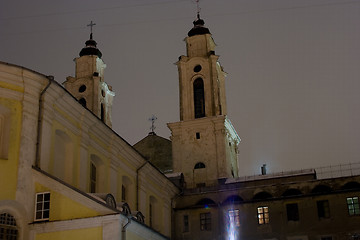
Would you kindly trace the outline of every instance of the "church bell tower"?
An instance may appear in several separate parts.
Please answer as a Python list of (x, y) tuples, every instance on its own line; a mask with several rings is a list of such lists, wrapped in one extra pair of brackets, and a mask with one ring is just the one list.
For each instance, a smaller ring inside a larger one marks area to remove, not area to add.
[(179, 75), (180, 105), (180, 122), (170, 123), (168, 125), (172, 134), (171, 138), (172, 142), (173, 156), (173, 172), (183, 172), (187, 188), (215, 185), (226, 178), (237, 177), (238, 173), (237, 149), (240, 139), (227, 116), (225, 89), (225, 80), (226, 74), (223, 69), (218, 60), (219, 56), (215, 54), (215, 49), (216, 45), (208, 28), (204, 27), (204, 22), (198, 14), (193, 27), (188, 33), (188, 37), (185, 39), (187, 54), (186, 56), (180, 56), (177, 64)]
[[(102, 54), (98, 48), (95, 40), (93, 40), (93, 35), (91, 30), (90, 39), (86, 41), (85, 46), (79, 53), (79, 57), (75, 58), (76, 68), (75, 77), (68, 77), (64, 83), (65, 88), (85, 107), (91, 111), (103, 121), (107, 125), (111, 128), (112, 124), (111, 114), (113, 98), (116, 94), (112, 91), (112, 87), (104, 81), (104, 70), (106, 66), (102, 59)], [(90, 26), (96, 25), (91, 22)]]

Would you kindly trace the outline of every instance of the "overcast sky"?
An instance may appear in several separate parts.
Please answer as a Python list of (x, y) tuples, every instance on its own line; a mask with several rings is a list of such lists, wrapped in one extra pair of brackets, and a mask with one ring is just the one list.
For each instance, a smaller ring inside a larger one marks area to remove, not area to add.
[[(266, 163), (270, 172), (300, 169), (360, 161), (360, 0), (202, 0), (200, 4), (202, 17), (217, 43), (216, 54), (220, 55), (220, 61), (228, 75), (226, 83), (228, 115), (242, 140), (239, 146), (241, 175), (259, 173), (260, 166)], [(56, 80), (62, 84), (67, 76), (74, 75), (75, 65), (73, 61), (89, 37), (90, 29), (86, 26), (91, 20), (96, 23), (93, 32), (106, 64), (105, 81), (112, 86), (116, 94), (113, 106), (113, 129), (132, 145), (148, 134), (151, 124), (148, 120), (154, 113), (158, 118), (155, 132), (167, 139), (171, 134), (165, 123), (179, 121), (178, 72), (174, 64), (180, 55), (185, 55), (185, 38), (196, 16), (196, 4), (194, 0), (123, 0), (85, 1), (63, 0), (59, 1), (41, 0), (0, 0), (0, 60), (29, 68), (47, 75), (54, 75)]]

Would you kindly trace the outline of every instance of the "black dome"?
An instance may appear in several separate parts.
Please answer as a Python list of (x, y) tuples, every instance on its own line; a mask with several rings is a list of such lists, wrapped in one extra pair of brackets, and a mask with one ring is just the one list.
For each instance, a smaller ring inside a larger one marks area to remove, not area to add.
[(85, 42), (86, 47), (81, 50), (79, 54), (81, 58), (81, 56), (90, 55), (95, 55), (99, 57), (100, 59), (102, 56), (102, 54), (98, 48), (96, 47), (97, 45), (96, 41), (92, 39), (92, 34), (90, 34), (90, 39)]
[(193, 22), (194, 26), (188, 33), (188, 35), (189, 37), (197, 35), (210, 34), (210, 32), (208, 28), (204, 27), (204, 20), (200, 19), (200, 17), (198, 14), (197, 18), (198, 19)]

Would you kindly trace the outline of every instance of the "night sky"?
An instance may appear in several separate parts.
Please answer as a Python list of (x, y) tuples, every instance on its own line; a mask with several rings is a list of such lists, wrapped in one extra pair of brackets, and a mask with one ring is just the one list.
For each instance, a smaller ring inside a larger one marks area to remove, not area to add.
[[(201, 0), (201, 14), (217, 45), (216, 54), (220, 56), (220, 62), (228, 74), (226, 83), (228, 115), (242, 140), (239, 146), (241, 175), (259, 174), (261, 164), (267, 164), (269, 172), (274, 172), (340, 164), (360, 161), (360, 0)], [(85, 26), (93, 20), (96, 24), (93, 30), (95, 39), (106, 63), (105, 80), (116, 93), (113, 109), (113, 129), (132, 145), (149, 133), (151, 124), (148, 120), (154, 113), (157, 117), (155, 133), (166, 138), (171, 135), (165, 123), (179, 121), (178, 71), (175, 63), (179, 56), (186, 53), (184, 38), (192, 27), (192, 22), (196, 17), (196, 4), (194, 0), (150, 0), (76, 1), (22, 0), (16, 1), (0, 0), (0, 60), (25, 67), (47, 75), (55, 75), (55, 80), (61, 83), (70, 75), (74, 76), (75, 66), (73, 61), (89, 38), (90, 29)]]

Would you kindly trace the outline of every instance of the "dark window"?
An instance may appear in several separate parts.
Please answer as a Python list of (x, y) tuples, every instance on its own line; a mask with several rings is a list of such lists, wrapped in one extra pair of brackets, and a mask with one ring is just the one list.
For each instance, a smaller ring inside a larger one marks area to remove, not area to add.
[(205, 164), (201, 162), (199, 162), (195, 164), (194, 169), (198, 169), (205, 168)]
[(196, 139), (200, 139), (200, 133), (198, 132), (196, 132)]
[(294, 204), (288, 204), (286, 205), (287, 213), (287, 217), (288, 221), (299, 221), (299, 217), (298, 204), (296, 203), (292, 203)]
[(0, 239), (9, 240), (16, 240), (18, 235), (18, 229), (16, 225), (16, 221), (14, 217), (11, 215), (7, 213), (4, 213), (0, 214)]
[(196, 65), (194, 68), (194, 72), (200, 72), (202, 68), (201, 65)]
[(36, 196), (35, 215), (35, 220), (49, 220), (50, 204), (50, 194), (49, 192), (45, 192), (43, 193), (37, 193)]
[(270, 223), (269, 222), (269, 211), (268, 207), (259, 207), (257, 208), (258, 222), (261, 225)]
[(105, 114), (104, 105), (102, 102), (101, 107), (101, 119), (104, 123), (105, 118)]
[(151, 203), (149, 205), (149, 224), (151, 228), (153, 225), (153, 207)]
[(347, 201), (348, 211), (350, 216), (356, 215), (360, 215), (360, 214), (359, 198), (358, 197), (349, 197), (348, 199), (347, 197)]
[(80, 98), (82, 99), (79, 99), (79, 103), (84, 107), (86, 107), (87, 103), (85, 99), (84, 98)]
[(123, 184), (122, 187), (122, 197), (121, 198), (123, 202), (126, 202), (126, 188)]
[(322, 201), (317, 201), (317, 205), (318, 215), (319, 218), (330, 218), (330, 214), (329, 201), (327, 200), (320, 200)]
[(91, 193), (95, 193), (96, 191), (96, 184), (97, 178), (96, 167), (94, 163), (92, 161), (90, 164), (90, 191)]
[(86, 85), (81, 85), (79, 88), (79, 92), (81, 93), (86, 91)]
[(203, 81), (201, 78), (197, 78), (194, 82), (193, 84), (194, 98), (194, 102), (195, 118), (198, 118), (205, 117), (205, 105), (204, 90), (204, 86)]
[(184, 215), (183, 218), (183, 232), (189, 232), (189, 217), (188, 215)]
[(203, 231), (210, 231), (211, 229), (211, 213), (201, 213), (200, 216), (200, 230)]

